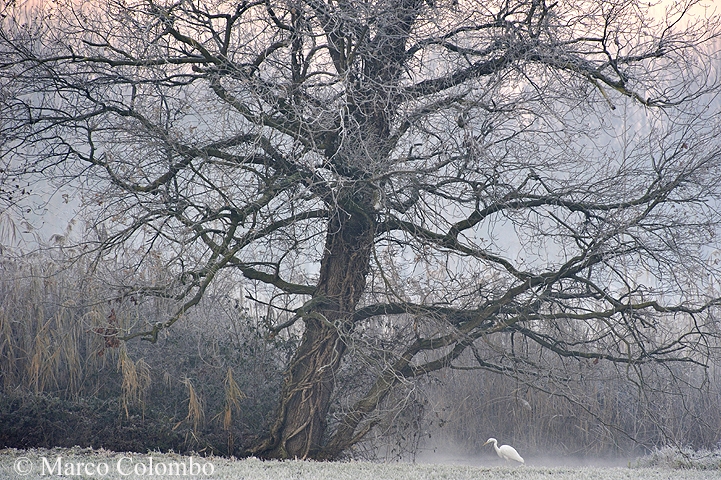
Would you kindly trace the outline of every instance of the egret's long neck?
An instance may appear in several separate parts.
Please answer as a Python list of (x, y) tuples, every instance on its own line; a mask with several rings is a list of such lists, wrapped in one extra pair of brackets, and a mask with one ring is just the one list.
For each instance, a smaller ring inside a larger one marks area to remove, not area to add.
[(500, 450), (498, 446), (498, 444), (496, 440), (494, 440), (493, 443), (494, 448), (498, 455), (500, 456)]

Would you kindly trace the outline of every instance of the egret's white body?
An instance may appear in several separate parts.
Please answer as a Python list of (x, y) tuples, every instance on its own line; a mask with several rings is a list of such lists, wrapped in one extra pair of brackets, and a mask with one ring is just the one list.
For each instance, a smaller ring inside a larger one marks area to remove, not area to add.
[(490, 443), (493, 443), (494, 448), (499, 457), (503, 458), (505, 460), (512, 460), (524, 464), (525, 462), (524, 460), (512, 446), (508, 445), (503, 445), (499, 447), (496, 438), (489, 438), (484, 444), (484, 446)]

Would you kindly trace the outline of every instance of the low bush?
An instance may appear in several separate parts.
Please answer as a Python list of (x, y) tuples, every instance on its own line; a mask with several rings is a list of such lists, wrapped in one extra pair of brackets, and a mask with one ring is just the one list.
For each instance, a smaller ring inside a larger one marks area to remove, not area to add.
[(652, 467), (676, 469), (721, 470), (721, 449), (717, 449), (712, 451), (703, 449), (701, 450), (694, 450), (689, 447), (680, 447), (666, 446), (661, 448), (657, 448), (653, 450), (648, 454), (636, 460), (631, 466), (642, 468), (645, 467)]

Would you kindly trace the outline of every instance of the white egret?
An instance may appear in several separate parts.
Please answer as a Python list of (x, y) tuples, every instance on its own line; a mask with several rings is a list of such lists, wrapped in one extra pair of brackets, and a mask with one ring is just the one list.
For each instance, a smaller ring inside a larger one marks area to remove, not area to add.
[(525, 464), (524, 460), (512, 446), (508, 445), (503, 445), (499, 447), (496, 438), (489, 438), (484, 444), (484, 446), (490, 443), (493, 443), (494, 448), (499, 457), (503, 458), (505, 460), (511, 460), (519, 462)]

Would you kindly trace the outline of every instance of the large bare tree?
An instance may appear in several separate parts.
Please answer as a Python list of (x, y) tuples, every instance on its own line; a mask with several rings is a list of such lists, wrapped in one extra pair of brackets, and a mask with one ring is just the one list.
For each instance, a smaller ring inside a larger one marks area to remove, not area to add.
[[(274, 422), (252, 451), (263, 457), (336, 457), (360, 440), (379, 421), (376, 412), (397, 385), (458, 363), (545, 382), (556, 373), (544, 371), (543, 356), (639, 366), (672, 361), (704, 362), (713, 344), (720, 269), (711, 258), (717, 243), (721, 165), (712, 101), (716, 86), (718, 23), (693, 14), (694, 0), (651, 8), (643, 1), (445, 0), (179, 0), (60, 0), (44, 7), (14, 3), (3, 11), (0, 45), (2, 158), (6, 168), (66, 181), (78, 189), (98, 234), (82, 240), (102, 254), (126, 247), (162, 256), (178, 281), (172, 285), (136, 285), (144, 293), (171, 296), (183, 302), (176, 316), (125, 333), (153, 340), (195, 304), (220, 272), (237, 271), (253, 289), (253, 300), (267, 304), (269, 335), (303, 335), (287, 368)], [(364, 390), (330, 413), (338, 374), (363, 364)]]

